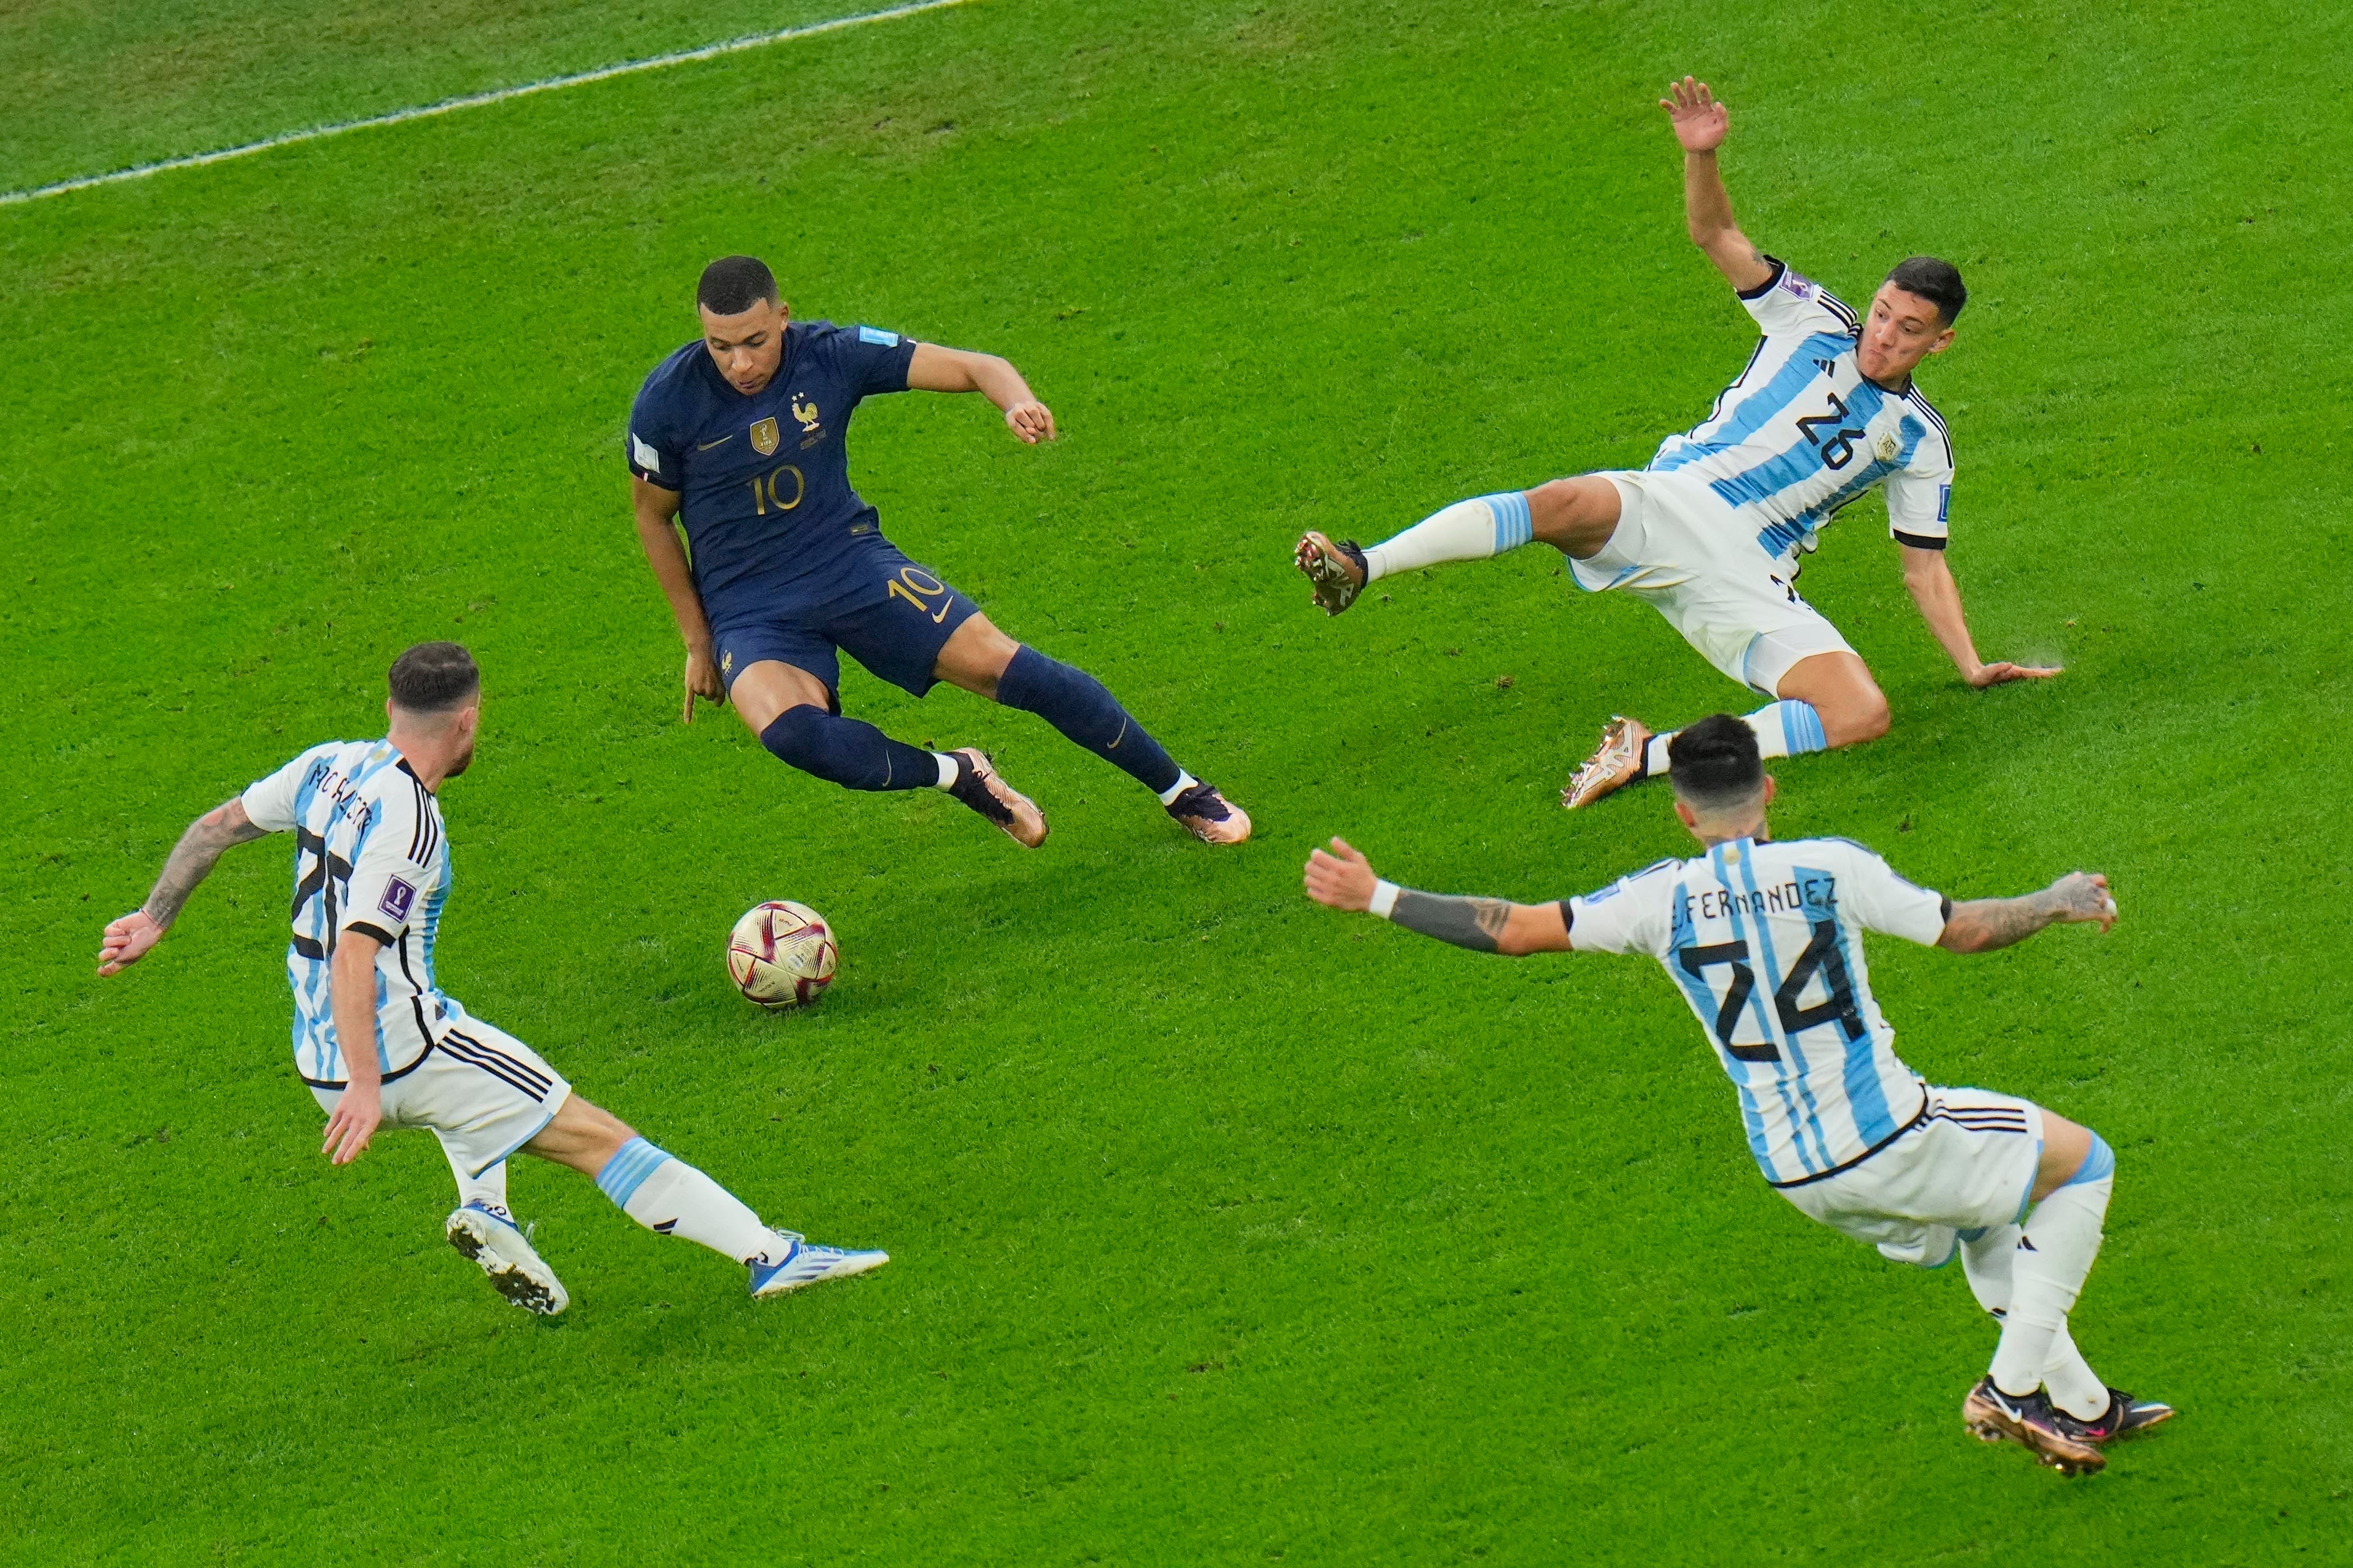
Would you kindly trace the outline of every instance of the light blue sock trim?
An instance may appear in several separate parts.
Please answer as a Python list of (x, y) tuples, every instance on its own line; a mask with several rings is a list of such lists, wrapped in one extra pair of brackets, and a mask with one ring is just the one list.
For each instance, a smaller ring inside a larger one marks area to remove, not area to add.
[(2112, 1149), (2095, 1131), (2091, 1136), (2091, 1146), (2078, 1170), (2063, 1186), (2095, 1182), (2112, 1177), (2116, 1163)]
[(1796, 700), (1784, 700), (1777, 704), (1782, 717), (1785, 733), (1791, 755), (1827, 750), (1826, 733), (1817, 711), (1810, 703)]
[(636, 1192), (660, 1165), (673, 1157), (641, 1137), (636, 1137), (620, 1148), (596, 1174), (596, 1184), (616, 1205), (625, 1208)]
[(1532, 520), (1525, 494), (1517, 491), (1499, 493), (1482, 498), (1488, 505), (1494, 520), (1494, 551), (1499, 554), (1528, 543), (1532, 538)]

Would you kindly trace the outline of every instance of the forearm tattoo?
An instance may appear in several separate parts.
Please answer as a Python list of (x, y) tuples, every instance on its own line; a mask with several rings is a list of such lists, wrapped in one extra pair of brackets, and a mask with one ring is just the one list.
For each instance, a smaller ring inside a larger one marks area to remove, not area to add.
[(142, 909), (160, 926), (172, 926), (189, 896), (209, 873), (226, 848), (264, 836), (263, 830), (251, 825), (229, 802), (193, 822), (174, 848)]
[(1956, 906), (1955, 918), (1974, 939), (1969, 951), (1992, 951), (2013, 944), (2042, 930), (2052, 920), (2052, 897), (2045, 892), (2013, 899), (1976, 900)]
[(1390, 916), (1394, 922), (1452, 944), (1482, 952), (1499, 952), (1499, 942), (1514, 906), (1504, 900), (1438, 895), (1405, 889), (1398, 894)]

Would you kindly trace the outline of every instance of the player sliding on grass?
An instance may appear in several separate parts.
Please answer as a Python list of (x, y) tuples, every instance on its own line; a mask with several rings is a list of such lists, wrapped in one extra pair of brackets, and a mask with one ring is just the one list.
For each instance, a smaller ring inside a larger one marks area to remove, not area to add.
[(688, 1237), (749, 1267), (752, 1295), (760, 1298), (881, 1267), (888, 1254), (810, 1246), (798, 1234), (772, 1230), (729, 1192), (582, 1098), (531, 1047), (470, 1016), (438, 987), (432, 963), (451, 874), (437, 791), (472, 763), (480, 712), (480, 674), (466, 649), (446, 641), (412, 647), (391, 666), (386, 739), (317, 745), (196, 821), (178, 841), (143, 908), (106, 926), (98, 973), (114, 975), (153, 950), (226, 848), (279, 831), (294, 833), (293, 936), (287, 961), (296, 1005), (293, 1040), (299, 1072), (329, 1116), (323, 1151), (339, 1165), (357, 1158), (380, 1125), (431, 1129), (457, 1177), (461, 1206), (446, 1222), (447, 1239), (514, 1303), (544, 1315), (564, 1310), (567, 1293), (514, 1223), (508, 1205), (506, 1157), (519, 1150), (587, 1173), (624, 1213), (658, 1234)]
[[(849, 417), (864, 396), (911, 390), (986, 393), (1023, 443), (1056, 438), (1053, 416), (1005, 359), (924, 343), (872, 328), (792, 322), (768, 267), (749, 257), (713, 261), (697, 288), (703, 337), (674, 353), (648, 376), (631, 414), (628, 447), (638, 535), (687, 644), (684, 713), (691, 722), (695, 698), (732, 701), (745, 724), (783, 762), (849, 788), (874, 791), (939, 787), (1029, 847), (1049, 832), (1043, 813), (1003, 780), (977, 748), (934, 754), (839, 714), (838, 650), (846, 650), (870, 671), (920, 698), (939, 679), (1040, 716), (1069, 739), (1134, 775), (1193, 835), (1211, 844), (1238, 844), (1250, 835), (1249, 816), (1181, 768), (1094, 678), (1007, 637), (964, 595), (894, 548), (848, 479), (845, 437)], [(682, 519), (692, 559), (681, 548), (671, 520)]]
[[(1872, 298), (1866, 321), (1819, 286), (1756, 249), (1737, 227), (1715, 161), (1729, 119), (1705, 85), (1687, 78), (1663, 100), (1683, 150), (1688, 233), (1734, 287), (1764, 334), (1747, 366), (1697, 428), (1666, 439), (1645, 470), (1588, 474), (1456, 503), (1370, 550), (1308, 532), (1295, 555), (1328, 615), (1346, 610), (1368, 583), (1406, 571), (1494, 555), (1537, 540), (1562, 550), (1579, 587), (1642, 594), (1707, 660), (1730, 679), (1780, 700), (1747, 717), (1767, 758), (1869, 742), (1888, 729), (1888, 705), (1866, 666), (1832, 626), (1797, 594), (1796, 580), (1823, 526), (1870, 489), (1883, 486), (1893, 535), (1903, 547), (1905, 582), (1924, 618), (1972, 687), (2057, 674), (2058, 670), (1979, 661), (1945, 555), (1953, 458), (1943, 421), (1913, 384), (1914, 368), (1949, 345), (1967, 294), (1956, 268), (1928, 257), (1901, 262)], [(1624, 785), (1664, 770), (1671, 736), (1620, 715), (1562, 794), (1564, 805), (1579, 808)]]
[(2010, 1437), (2067, 1475), (2103, 1468), (2102, 1443), (2170, 1417), (2171, 1408), (2106, 1387), (2071, 1342), (2066, 1321), (2098, 1250), (2115, 1161), (2100, 1136), (2023, 1100), (1975, 1089), (1931, 1088), (1893, 1054), (1893, 1033), (1873, 997), (1861, 934), (1866, 929), (1964, 953), (2007, 947), (2057, 921), (2113, 925), (2118, 912), (2103, 877), (2072, 873), (2039, 894), (1957, 904), (1906, 882), (1868, 848), (1841, 838), (1771, 843), (1765, 816), (1774, 792), (1748, 724), (1721, 714), (1687, 728), (1671, 747), (1677, 816), (1706, 851), (1689, 860), (1664, 860), (1587, 897), (1534, 905), (1414, 892), (1377, 879), (1366, 858), (1339, 839), (1314, 853), (1304, 875), (1309, 896), (1328, 907), (1369, 912), (1462, 947), (1510, 955), (1564, 951), (1649, 953), (1676, 980), (1734, 1081), (1751, 1152), (1768, 1183), (1807, 1215), (1872, 1245), (1891, 1260), (1936, 1268), (1959, 1252), (1973, 1293), (2003, 1325), (1990, 1369), (1964, 1399), (1967, 1428), (1989, 1442)]

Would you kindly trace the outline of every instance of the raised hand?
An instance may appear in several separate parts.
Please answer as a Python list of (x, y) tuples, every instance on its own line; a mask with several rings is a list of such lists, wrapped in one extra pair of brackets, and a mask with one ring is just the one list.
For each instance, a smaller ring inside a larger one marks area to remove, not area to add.
[(113, 921), (103, 929), (98, 974), (110, 977), (140, 960), (161, 941), (166, 930), (142, 909)]
[(1026, 444), (1035, 445), (1041, 439), (1050, 441), (1059, 438), (1050, 409), (1034, 398), (1026, 398), (1013, 404), (1005, 410), (1006, 422), (1016, 436)]
[(1670, 112), (1672, 128), (1683, 147), (1689, 153), (1709, 153), (1719, 147), (1728, 132), (1728, 112), (1725, 105), (1715, 100), (1708, 85), (1687, 75), (1682, 81), (1670, 84), (1670, 97), (1660, 100), (1660, 106)]
[(2018, 680), (2046, 679), (2057, 676), (2063, 672), (2061, 668), (2023, 666), (2006, 661), (1981, 665), (1967, 678), (1968, 685), (1980, 689)]
[(2112, 928), (2118, 917), (2118, 909), (2104, 874), (2073, 872), (2055, 882), (2048, 891), (2054, 919), (2061, 923), (2097, 922), (2104, 933)]
[(1336, 837), (1332, 839), (1330, 851), (1319, 848), (1312, 852), (1304, 872), (1304, 889), (1311, 899), (1328, 907), (1362, 913), (1369, 908), (1377, 879), (1366, 856)]

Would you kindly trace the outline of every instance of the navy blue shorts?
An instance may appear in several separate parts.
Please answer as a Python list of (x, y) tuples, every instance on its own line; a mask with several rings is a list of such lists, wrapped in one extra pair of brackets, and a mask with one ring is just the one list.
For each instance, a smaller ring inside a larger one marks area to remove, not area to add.
[(979, 610), (972, 601), (885, 542), (880, 542), (856, 563), (857, 582), (818, 605), (781, 604), (754, 614), (738, 613), (712, 627), (722, 681), (728, 685), (748, 666), (765, 660), (781, 661), (824, 681), (839, 712), (839, 652), (847, 652), (868, 671), (919, 698), (937, 683), (934, 672), (941, 649), (957, 628)]

